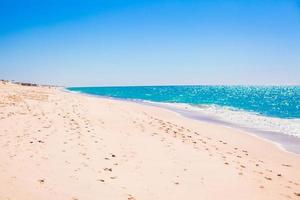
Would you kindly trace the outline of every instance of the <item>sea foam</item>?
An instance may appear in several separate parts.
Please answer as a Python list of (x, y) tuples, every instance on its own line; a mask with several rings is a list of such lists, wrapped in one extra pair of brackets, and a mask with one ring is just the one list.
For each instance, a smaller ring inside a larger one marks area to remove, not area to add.
[(253, 112), (249, 112), (226, 107), (215, 106), (209, 105), (211, 106), (204, 106), (192, 107), (201, 112), (218, 118), (219, 119), (245, 127), (249, 128), (253, 128), (262, 130), (267, 131), (283, 133), (289, 135), (295, 136), (300, 138), (300, 119), (287, 119), (263, 116), (259, 114)]

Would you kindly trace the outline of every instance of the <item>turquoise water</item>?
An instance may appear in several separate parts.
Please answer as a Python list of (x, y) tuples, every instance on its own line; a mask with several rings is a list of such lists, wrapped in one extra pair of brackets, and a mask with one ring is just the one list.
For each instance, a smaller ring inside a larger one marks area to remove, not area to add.
[(206, 105), (214, 105), (251, 112), (265, 116), (286, 119), (300, 119), (300, 86), (139, 86), (137, 87), (74, 87), (68, 88), (69, 90), (88, 94), (112, 97), (126, 99), (144, 100), (157, 102), (176, 103), (184, 103), (197, 106)]

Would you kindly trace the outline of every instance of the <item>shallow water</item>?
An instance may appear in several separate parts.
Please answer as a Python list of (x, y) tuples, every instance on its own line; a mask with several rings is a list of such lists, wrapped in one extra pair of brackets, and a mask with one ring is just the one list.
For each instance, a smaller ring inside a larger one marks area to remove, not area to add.
[(157, 102), (180, 103), (185, 103), (193, 105), (215, 105), (252, 112), (266, 116), (289, 119), (300, 118), (300, 86), (142, 86), (138, 87), (72, 87), (67, 89), (95, 95), (106, 96), (129, 99), (137, 99)]

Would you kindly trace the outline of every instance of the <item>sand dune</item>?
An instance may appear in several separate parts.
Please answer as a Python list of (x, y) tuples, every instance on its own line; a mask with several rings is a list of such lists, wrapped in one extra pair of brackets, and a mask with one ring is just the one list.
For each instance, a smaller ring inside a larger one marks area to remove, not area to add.
[(259, 139), (246, 133), (230, 128), (185, 118), (171, 111), (160, 108), (142, 105), (136, 103), (91, 97), (64, 92), (56, 88), (23, 86), (11, 84), (0, 84), (0, 199), (23, 200), (47, 199), (64, 200), (85, 200), (104, 199), (121, 200), (224, 199), (300, 199), (300, 156), (282, 151), (273, 144)]

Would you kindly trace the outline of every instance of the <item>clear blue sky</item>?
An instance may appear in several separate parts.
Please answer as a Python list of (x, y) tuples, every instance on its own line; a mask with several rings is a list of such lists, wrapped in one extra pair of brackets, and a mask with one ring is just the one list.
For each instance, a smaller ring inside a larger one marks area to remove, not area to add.
[(112, 0), (87, 1), (81, 0), (19, 0), (0, 0), (0, 78), (49, 84), (70, 85), (148, 85), (175, 84), (300, 84), (300, 1), (294, 0), (202, 0), (159, 0), (116, 1)]

